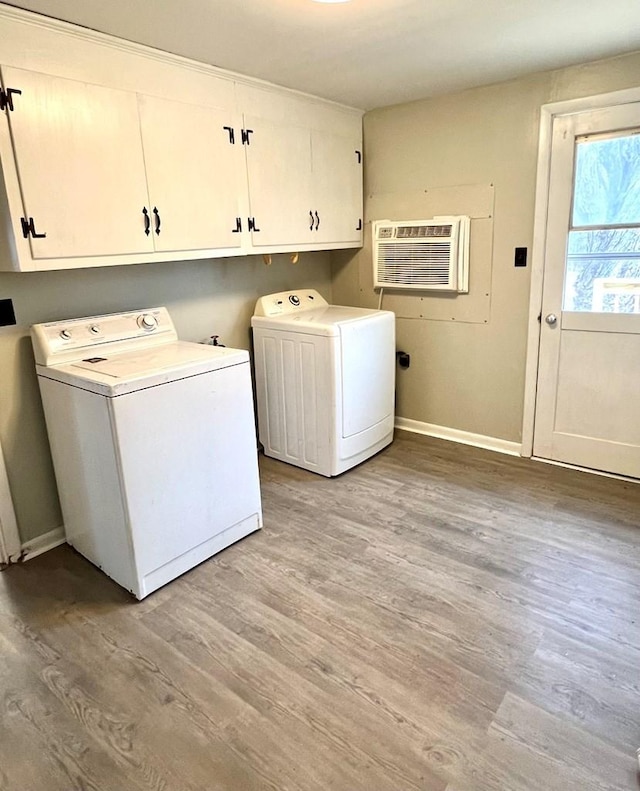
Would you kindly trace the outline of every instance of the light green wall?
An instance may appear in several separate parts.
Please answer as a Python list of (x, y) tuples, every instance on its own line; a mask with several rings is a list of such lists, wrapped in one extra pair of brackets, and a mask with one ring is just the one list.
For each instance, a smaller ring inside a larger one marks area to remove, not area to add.
[(41, 273), (0, 273), (0, 298), (13, 298), (18, 325), (0, 329), (0, 445), (3, 450), (21, 538), (25, 541), (59, 527), (62, 523), (29, 336), (29, 327), (33, 323), (162, 305), (168, 306), (181, 339), (199, 341), (213, 334), (219, 334), (226, 345), (249, 349), (250, 318), (256, 299), (267, 293), (304, 286), (317, 288), (328, 300), (331, 296), (329, 253), (301, 254), (299, 263), (293, 266), (286, 255), (274, 255), (272, 266), (265, 266), (261, 257), (155, 264)]
[[(475, 264), (491, 266), (490, 312), (487, 324), (400, 318), (397, 322), (398, 347), (411, 353), (411, 368), (397, 373), (397, 415), (410, 419), (517, 442), (521, 439), (529, 289), (540, 105), (546, 103), (640, 86), (640, 52), (623, 57), (535, 75), (518, 80), (370, 112), (365, 117), (365, 220), (383, 219), (374, 215), (382, 194), (395, 193), (407, 216), (392, 219), (419, 219), (421, 210), (418, 197), (423, 190), (468, 185), (495, 185), (492, 260)], [(343, 252), (334, 255), (333, 292), (335, 302), (375, 307), (378, 299), (372, 288), (370, 249), (359, 253)], [(512, 266), (515, 246), (529, 247), (529, 266), (525, 269)], [(473, 292), (474, 275), (473, 260), (470, 277)]]

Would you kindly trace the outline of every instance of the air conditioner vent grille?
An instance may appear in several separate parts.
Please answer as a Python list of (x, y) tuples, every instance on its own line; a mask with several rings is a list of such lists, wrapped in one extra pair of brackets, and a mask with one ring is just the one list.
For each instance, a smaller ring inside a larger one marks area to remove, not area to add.
[(404, 222), (380, 221), (373, 222), (373, 262), (375, 287), (387, 288), (468, 292), (468, 274), (470, 218), (465, 216), (444, 216), (429, 220)]
[(423, 284), (427, 286), (440, 285), (446, 285), (449, 281), (450, 257), (450, 248), (448, 244), (435, 243), (427, 245), (399, 244), (385, 244), (378, 257), (378, 279), (386, 285), (400, 282), (413, 285)]

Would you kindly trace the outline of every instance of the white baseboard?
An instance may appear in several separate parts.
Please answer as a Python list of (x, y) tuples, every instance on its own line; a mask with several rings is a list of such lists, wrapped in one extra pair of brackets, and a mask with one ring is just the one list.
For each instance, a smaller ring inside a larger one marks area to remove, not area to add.
[(398, 429), (473, 446), (494, 451), (513, 456), (521, 456), (522, 444), (497, 438), (472, 433), (460, 430), (400, 417), (396, 417), (394, 426)]
[(24, 561), (32, 559), (64, 543), (66, 539), (65, 536), (64, 527), (60, 526), (42, 535), (23, 543), (22, 546), (22, 560)]

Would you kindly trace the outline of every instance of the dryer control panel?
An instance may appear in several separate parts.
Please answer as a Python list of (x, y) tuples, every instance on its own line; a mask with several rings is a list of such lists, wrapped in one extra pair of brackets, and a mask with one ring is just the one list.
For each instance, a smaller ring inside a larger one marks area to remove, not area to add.
[(327, 301), (314, 289), (306, 289), (302, 290), (280, 292), (265, 296), (258, 300), (255, 307), (254, 316), (270, 317), (295, 313), (299, 311), (326, 306), (328, 305)]

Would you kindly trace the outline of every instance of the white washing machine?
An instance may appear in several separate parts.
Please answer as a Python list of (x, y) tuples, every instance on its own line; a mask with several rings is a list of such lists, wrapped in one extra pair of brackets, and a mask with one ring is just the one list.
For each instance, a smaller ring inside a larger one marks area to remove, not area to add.
[(248, 351), (180, 342), (166, 308), (33, 325), (32, 334), (37, 370), (68, 543), (139, 599), (262, 526), (253, 403)]
[(392, 441), (394, 425), (395, 357), (395, 317), (392, 312), (330, 305), (317, 291), (309, 289), (268, 295), (258, 300), (252, 320), (259, 434), (266, 455), (330, 477), (340, 474), (372, 456)]

